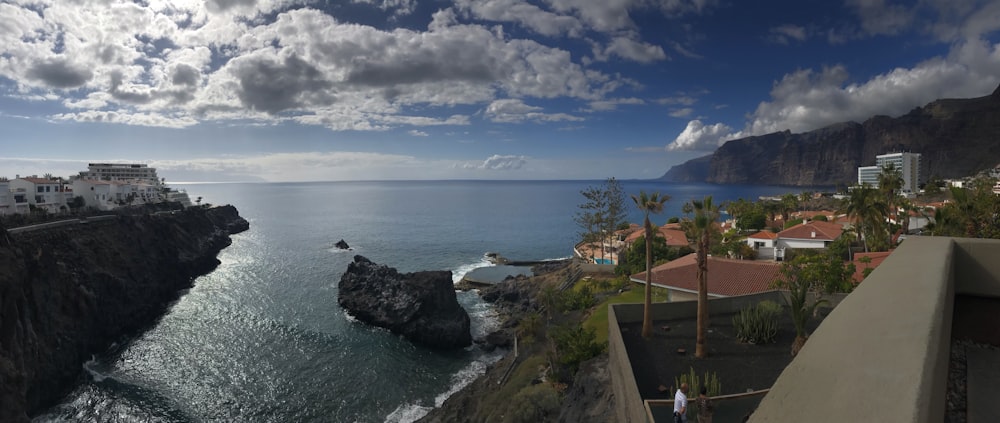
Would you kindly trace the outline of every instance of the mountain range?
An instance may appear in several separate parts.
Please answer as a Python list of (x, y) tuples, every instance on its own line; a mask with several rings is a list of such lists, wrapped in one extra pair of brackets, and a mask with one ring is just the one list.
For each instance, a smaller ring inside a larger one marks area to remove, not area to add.
[(807, 132), (795, 134), (786, 131), (728, 141), (713, 153), (673, 167), (659, 179), (671, 182), (704, 182), (726, 184), (750, 184), (804, 186), (847, 186), (857, 182), (857, 167), (875, 165), (875, 155), (897, 152), (921, 153), (921, 178), (924, 182), (930, 178), (959, 178), (996, 166), (1000, 161), (1000, 86), (991, 95), (970, 99), (940, 99), (895, 118), (881, 115), (872, 117), (862, 123), (844, 122)]

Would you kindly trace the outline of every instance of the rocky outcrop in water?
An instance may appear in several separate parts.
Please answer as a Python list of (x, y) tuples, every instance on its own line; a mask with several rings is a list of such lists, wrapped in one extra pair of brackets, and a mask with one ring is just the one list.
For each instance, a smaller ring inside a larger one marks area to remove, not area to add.
[(433, 348), (445, 349), (466, 347), (472, 343), (469, 316), (457, 301), (451, 271), (428, 271), (400, 274), (396, 269), (383, 265), (376, 264), (357, 254), (341, 278), (338, 289), (340, 305), (360, 321), (388, 329), (394, 333), (400, 334), (414, 342)]
[(247, 229), (249, 225), (232, 206), (211, 208), (191, 208), (171, 214), (121, 215), (114, 219), (8, 235), (0, 232), (0, 422), (20, 422), (67, 394), (82, 374), (82, 364), (94, 354), (103, 352), (111, 344), (138, 333), (155, 322), (178, 296), (180, 291), (191, 286), (195, 277), (212, 271), (218, 264), (217, 253), (231, 243), (230, 234)]
[(349, 250), (351, 247), (342, 239), (333, 245), (335, 246), (335, 247), (342, 250)]
[(875, 116), (862, 123), (846, 122), (795, 135), (787, 131), (729, 141), (709, 156), (694, 159), (670, 169), (661, 179), (676, 182), (696, 182), (809, 186), (829, 186), (853, 184), (857, 179), (857, 167), (875, 165), (875, 155), (894, 152), (913, 152), (922, 154), (921, 172), (923, 177), (956, 178), (971, 175), (1000, 163), (1000, 143), (995, 142), (1000, 129), (1000, 87), (992, 95), (970, 99), (948, 99), (935, 101), (899, 117)]

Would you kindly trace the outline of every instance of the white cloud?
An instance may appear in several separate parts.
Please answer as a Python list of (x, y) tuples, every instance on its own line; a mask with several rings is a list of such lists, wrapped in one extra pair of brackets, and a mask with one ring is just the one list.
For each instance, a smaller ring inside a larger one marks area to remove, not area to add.
[(393, 11), (393, 15), (398, 16), (405, 16), (413, 13), (416, 7), (416, 0), (351, 0), (355, 3), (359, 3), (375, 5), (384, 11)]
[(894, 35), (908, 29), (915, 17), (914, 9), (900, 4), (890, 4), (889, 0), (847, 0), (848, 7), (853, 8), (861, 20), (862, 31), (867, 35)]
[(628, 36), (616, 36), (611, 41), (599, 55), (595, 55), (595, 59), (600, 60), (606, 60), (611, 56), (616, 56), (624, 59), (642, 63), (650, 63), (667, 59), (666, 55), (661, 47), (634, 39), (635, 35)]
[(693, 112), (693, 108), (681, 108), (679, 109), (674, 109), (669, 112), (669, 116), (676, 118), (685, 118), (690, 116)]
[(808, 33), (806, 27), (790, 24), (785, 24), (770, 29), (768, 39), (779, 44), (788, 44), (792, 41), (804, 42), (808, 37)]
[(678, 95), (680, 96), (661, 98), (656, 100), (657, 103), (663, 105), (678, 105), (689, 106), (693, 105), (699, 101), (695, 97), (688, 95)]
[(430, 135), (426, 132), (417, 130), (411, 130), (407, 132), (407, 133), (412, 136), (419, 137), (426, 137)]
[(456, 0), (455, 5), (462, 12), (479, 19), (500, 22), (514, 22), (542, 35), (551, 36), (567, 35), (576, 37), (581, 35), (584, 28), (582, 23), (574, 16), (556, 14), (541, 8), (524, 0)]
[(675, 151), (696, 150), (712, 151), (722, 144), (722, 141), (733, 135), (732, 128), (722, 123), (718, 123), (711, 125), (705, 125), (699, 120), (691, 120), (687, 125), (685, 129), (676, 137), (674, 141), (667, 146), (667, 150)]
[(505, 171), (510, 170), (520, 170), (527, 162), (527, 157), (523, 156), (507, 155), (493, 155), (482, 162), (477, 164), (467, 163), (462, 166), (463, 168), (468, 169), (495, 170)]
[(1000, 46), (981, 40), (962, 42), (955, 46), (947, 57), (938, 57), (922, 62), (911, 68), (898, 68), (875, 76), (863, 83), (850, 83), (847, 68), (841, 65), (825, 68), (819, 71), (801, 70), (786, 75), (772, 88), (770, 101), (761, 103), (752, 115), (744, 131), (749, 136), (785, 130), (802, 132), (845, 121), (861, 121), (878, 114), (896, 116), (940, 98), (968, 98), (990, 94), (1000, 83)]
[(589, 111), (606, 111), (615, 110), (620, 105), (642, 105), (647, 103), (644, 100), (633, 97), (627, 98), (616, 98), (589, 102)]
[(494, 101), (486, 108), (485, 115), (494, 122), (509, 123), (516, 123), (525, 121), (546, 122), (571, 121), (582, 121), (582, 118), (563, 113), (547, 113), (541, 112), (541, 107), (527, 105), (521, 99), (503, 99)]
[[(111, 1), (107, 2), (38, 2), (32, 7), (0, 3), (0, 77), (11, 80), (19, 98), (58, 98), (63, 108), (50, 118), (178, 127), (211, 120), (271, 124), (287, 121), (324, 126), (333, 130), (385, 130), (404, 125), (467, 125), (470, 118), (447, 111), (453, 105), (491, 104), (501, 94), (517, 98), (571, 98), (594, 102), (631, 83), (625, 78), (582, 67), (568, 51), (527, 39), (513, 39), (497, 27), (459, 23), (453, 9), (438, 11), (426, 31), (398, 28), (390, 30), (343, 22), (310, 7), (287, 8), (309, 2), (305, 0), (214, 0), (207, 2), (167, 3), (160, 1), (138, 3)], [(537, 112), (524, 118), (539, 121), (572, 121), (581, 119), (567, 114)], [(377, 6), (399, 11), (416, 7), (413, 0), (373, 0)], [(573, 32), (575, 18), (567, 17), (559, 32)], [(641, 60), (644, 46), (638, 41), (638, 50), (627, 53)]]

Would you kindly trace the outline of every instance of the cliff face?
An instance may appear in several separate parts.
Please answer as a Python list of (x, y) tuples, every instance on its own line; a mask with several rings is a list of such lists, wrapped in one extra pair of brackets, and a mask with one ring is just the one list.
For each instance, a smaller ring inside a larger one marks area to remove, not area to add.
[(11, 235), (0, 233), (0, 421), (27, 421), (28, 415), (39, 411), (65, 395), (81, 374), (81, 366), (92, 354), (101, 352), (112, 343), (148, 327), (162, 314), (181, 289), (190, 287), (195, 277), (210, 272), (219, 264), (216, 254), (231, 243), (229, 235), (248, 229), (248, 224), (231, 205), (209, 209), (192, 208), (175, 214), (120, 216), (116, 219)]
[(800, 134), (781, 132), (729, 141), (713, 153), (708, 160), (701, 158), (676, 166), (664, 175), (663, 179), (676, 182), (691, 182), (675, 176), (704, 174), (703, 182), (811, 186), (849, 185), (857, 180), (857, 167), (875, 165), (875, 155), (903, 151), (922, 154), (921, 172), (925, 180), (930, 174), (942, 178), (954, 178), (969, 175), (1000, 163), (1000, 87), (991, 95), (973, 99), (938, 100), (900, 117), (875, 116), (860, 124), (853, 122), (842, 123)]

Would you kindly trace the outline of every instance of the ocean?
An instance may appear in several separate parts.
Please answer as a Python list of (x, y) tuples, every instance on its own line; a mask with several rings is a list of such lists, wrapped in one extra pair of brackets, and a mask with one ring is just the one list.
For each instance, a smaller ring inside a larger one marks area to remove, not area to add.
[[(218, 255), (222, 263), (213, 273), (200, 277), (150, 330), (94, 356), (81, 370), (84, 380), (64, 401), (36, 417), (34, 421), (155, 422), (239, 421), (244, 422), (411, 422), (470, 382), (501, 357), (501, 352), (485, 353), (474, 347), (448, 353), (418, 347), (390, 332), (354, 321), (337, 303), (337, 282), (355, 253), (405, 272), (424, 270), (452, 270), (456, 282), (471, 269), (488, 266), (483, 253), (496, 252), (515, 261), (568, 258), (581, 230), (572, 221), (583, 198), (579, 191), (603, 181), (398, 181), (388, 182), (242, 183), (176, 185), (204, 203), (233, 204), (250, 223), (250, 231), (233, 236), (233, 244)], [(652, 218), (658, 225), (680, 214), (683, 202), (710, 194), (718, 201), (799, 192), (797, 188), (623, 181), (627, 193), (659, 191), (671, 195), (663, 214)], [(459, 302), (471, 313), (474, 338), (498, 327), (497, 314), (473, 292), (458, 292)], [(631, 221), (641, 223), (642, 215), (629, 202)], [(341, 251), (332, 246), (343, 238), (353, 251)]]

